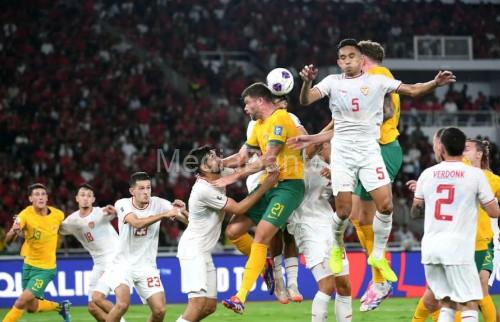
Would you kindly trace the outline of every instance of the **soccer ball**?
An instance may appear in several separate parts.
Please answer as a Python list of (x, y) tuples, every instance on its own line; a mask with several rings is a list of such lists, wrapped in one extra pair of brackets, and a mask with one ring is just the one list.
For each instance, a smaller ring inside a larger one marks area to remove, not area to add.
[(269, 72), (266, 78), (268, 88), (271, 90), (272, 94), (278, 96), (282, 96), (287, 94), (291, 92), (293, 88), (294, 84), (294, 80), (293, 76), (290, 71), (284, 68), (276, 68)]

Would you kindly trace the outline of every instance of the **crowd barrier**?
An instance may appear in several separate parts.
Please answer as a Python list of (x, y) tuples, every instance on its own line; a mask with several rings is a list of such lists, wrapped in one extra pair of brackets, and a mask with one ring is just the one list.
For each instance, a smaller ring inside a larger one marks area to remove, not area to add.
[[(59, 258), (58, 263), (58, 272), (56, 276), (46, 289), (46, 297), (58, 301), (68, 299), (75, 305), (83, 305), (87, 304), (88, 284), (92, 263), (91, 258)], [(392, 252), (388, 254), (394, 271), (399, 275), (399, 281), (394, 284), (394, 297), (419, 297), (425, 289), (424, 269), (420, 261), (420, 252)], [(234, 255), (214, 255), (214, 262), (217, 269), (217, 285), (219, 299), (226, 298), (234, 294), (241, 284), (246, 257)], [(21, 292), (22, 259), (4, 259), (0, 258), (0, 307), (10, 307)], [(181, 292), (180, 266), (177, 258), (159, 256), (157, 261), (160, 274), (166, 293), (168, 303), (187, 303), (187, 296)], [(361, 252), (349, 252), (348, 256), (350, 263), (350, 276), (353, 296), (358, 298), (362, 295), (371, 279), (371, 271), (366, 262), (366, 255)], [(310, 271), (305, 268), (302, 258), (299, 267), (299, 287), (305, 299), (312, 299), (317, 290), (316, 284)], [(263, 282), (260, 277), (249, 296), (249, 301), (268, 301), (275, 300), (274, 296), (269, 295)], [(500, 277), (497, 273), (495, 285), (491, 288), (491, 293), (496, 294), (500, 293)], [(132, 299), (133, 303), (140, 304), (139, 296), (134, 292)]]

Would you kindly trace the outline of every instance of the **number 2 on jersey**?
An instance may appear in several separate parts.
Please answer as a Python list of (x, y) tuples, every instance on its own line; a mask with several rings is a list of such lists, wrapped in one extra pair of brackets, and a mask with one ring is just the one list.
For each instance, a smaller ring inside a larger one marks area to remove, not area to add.
[(437, 186), (437, 191), (435, 192), (440, 193), (447, 192), (447, 197), (445, 198), (441, 198), (436, 200), (434, 212), (435, 214), (435, 218), (438, 220), (448, 221), (452, 221), (453, 219), (453, 215), (449, 214), (442, 214), (441, 211), (441, 206), (444, 205), (448, 205), (453, 203), (455, 195), (455, 189), (454, 185), (448, 184), (441, 184)]
[(351, 103), (352, 105), (352, 111), (354, 112), (358, 112), (360, 110), (359, 103), (359, 99), (357, 98), (353, 98)]

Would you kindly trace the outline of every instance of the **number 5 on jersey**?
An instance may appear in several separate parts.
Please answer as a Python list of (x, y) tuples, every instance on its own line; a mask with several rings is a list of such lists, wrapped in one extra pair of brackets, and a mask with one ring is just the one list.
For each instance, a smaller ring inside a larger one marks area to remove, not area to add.
[(351, 102), (352, 107), (352, 111), (354, 112), (358, 112), (360, 109), (359, 103), (359, 99), (357, 98), (353, 98)]

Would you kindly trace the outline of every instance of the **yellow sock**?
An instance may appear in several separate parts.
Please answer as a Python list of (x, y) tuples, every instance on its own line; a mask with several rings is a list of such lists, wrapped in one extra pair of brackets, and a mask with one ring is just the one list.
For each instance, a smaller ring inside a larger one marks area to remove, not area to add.
[(24, 310), (16, 308), (14, 305), (4, 318), (3, 321), (4, 322), (17, 322), (22, 316), (24, 312)]
[(246, 298), (248, 293), (251, 289), (256, 281), (263, 268), (265, 264), (267, 251), (267, 245), (258, 243), (253, 243), (251, 248), (251, 252), (246, 264), (241, 287), (236, 295), (243, 303), (246, 302)]
[(439, 308), (438, 310), (435, 311), (431, 313), (432, 320), (433, 322), (437, 322), (439, 318), (440, 312)]
[[(374, 237), (373, 226), (371, 225), (364, 225), (360, 226), (361, 231), (362, 230), (365, 237), (365, 242), (367, 254), (370, 255), (373, 249)], [(372, 272), (372, 281), (375, 283), (381, 283), (385, 282), (385, 280), (382, 276), (382, 275), (378, 269), (372, 266), (371, 268)]]
[(492, 299), (490, 295), (489, 295), (480, 300), (479, 302), (479, 306), (483, 316), (484, 322), (496, 322), (496, 309)]
[(243, 235), (234, 240), (230, 240), (232, 244), (234, 244), (238, 250), (246, 256), (250, 256), (251, 248), (252, 246), (253, 240), (252, 236), (248, 233), (247, 233)]
[(462, 320), (461, 315), (461, 311), (456, 311), (455, 316), (455, 320), (453, 321), (457, 322), (461, 322)]
[(46, 300), (39, 300), (38, 305), (36, 312), (41, 312), (58, 311), (59, 309), (59, 305), (58, 303)]
[(351, 219), (351, 223), (352, 223), (354, 227), (359, 240), (362, 247), (366, 250), (365, 242), (365, 238), (366, 239), (364, 234), (359, 223), (359, 220), (353, 219)]
[(421, 297), (413, 316), (412, 322), (422, 322), (426, 321), (427, 317), (429, 316), (429, 312), (424, 305), (423, 299)]

